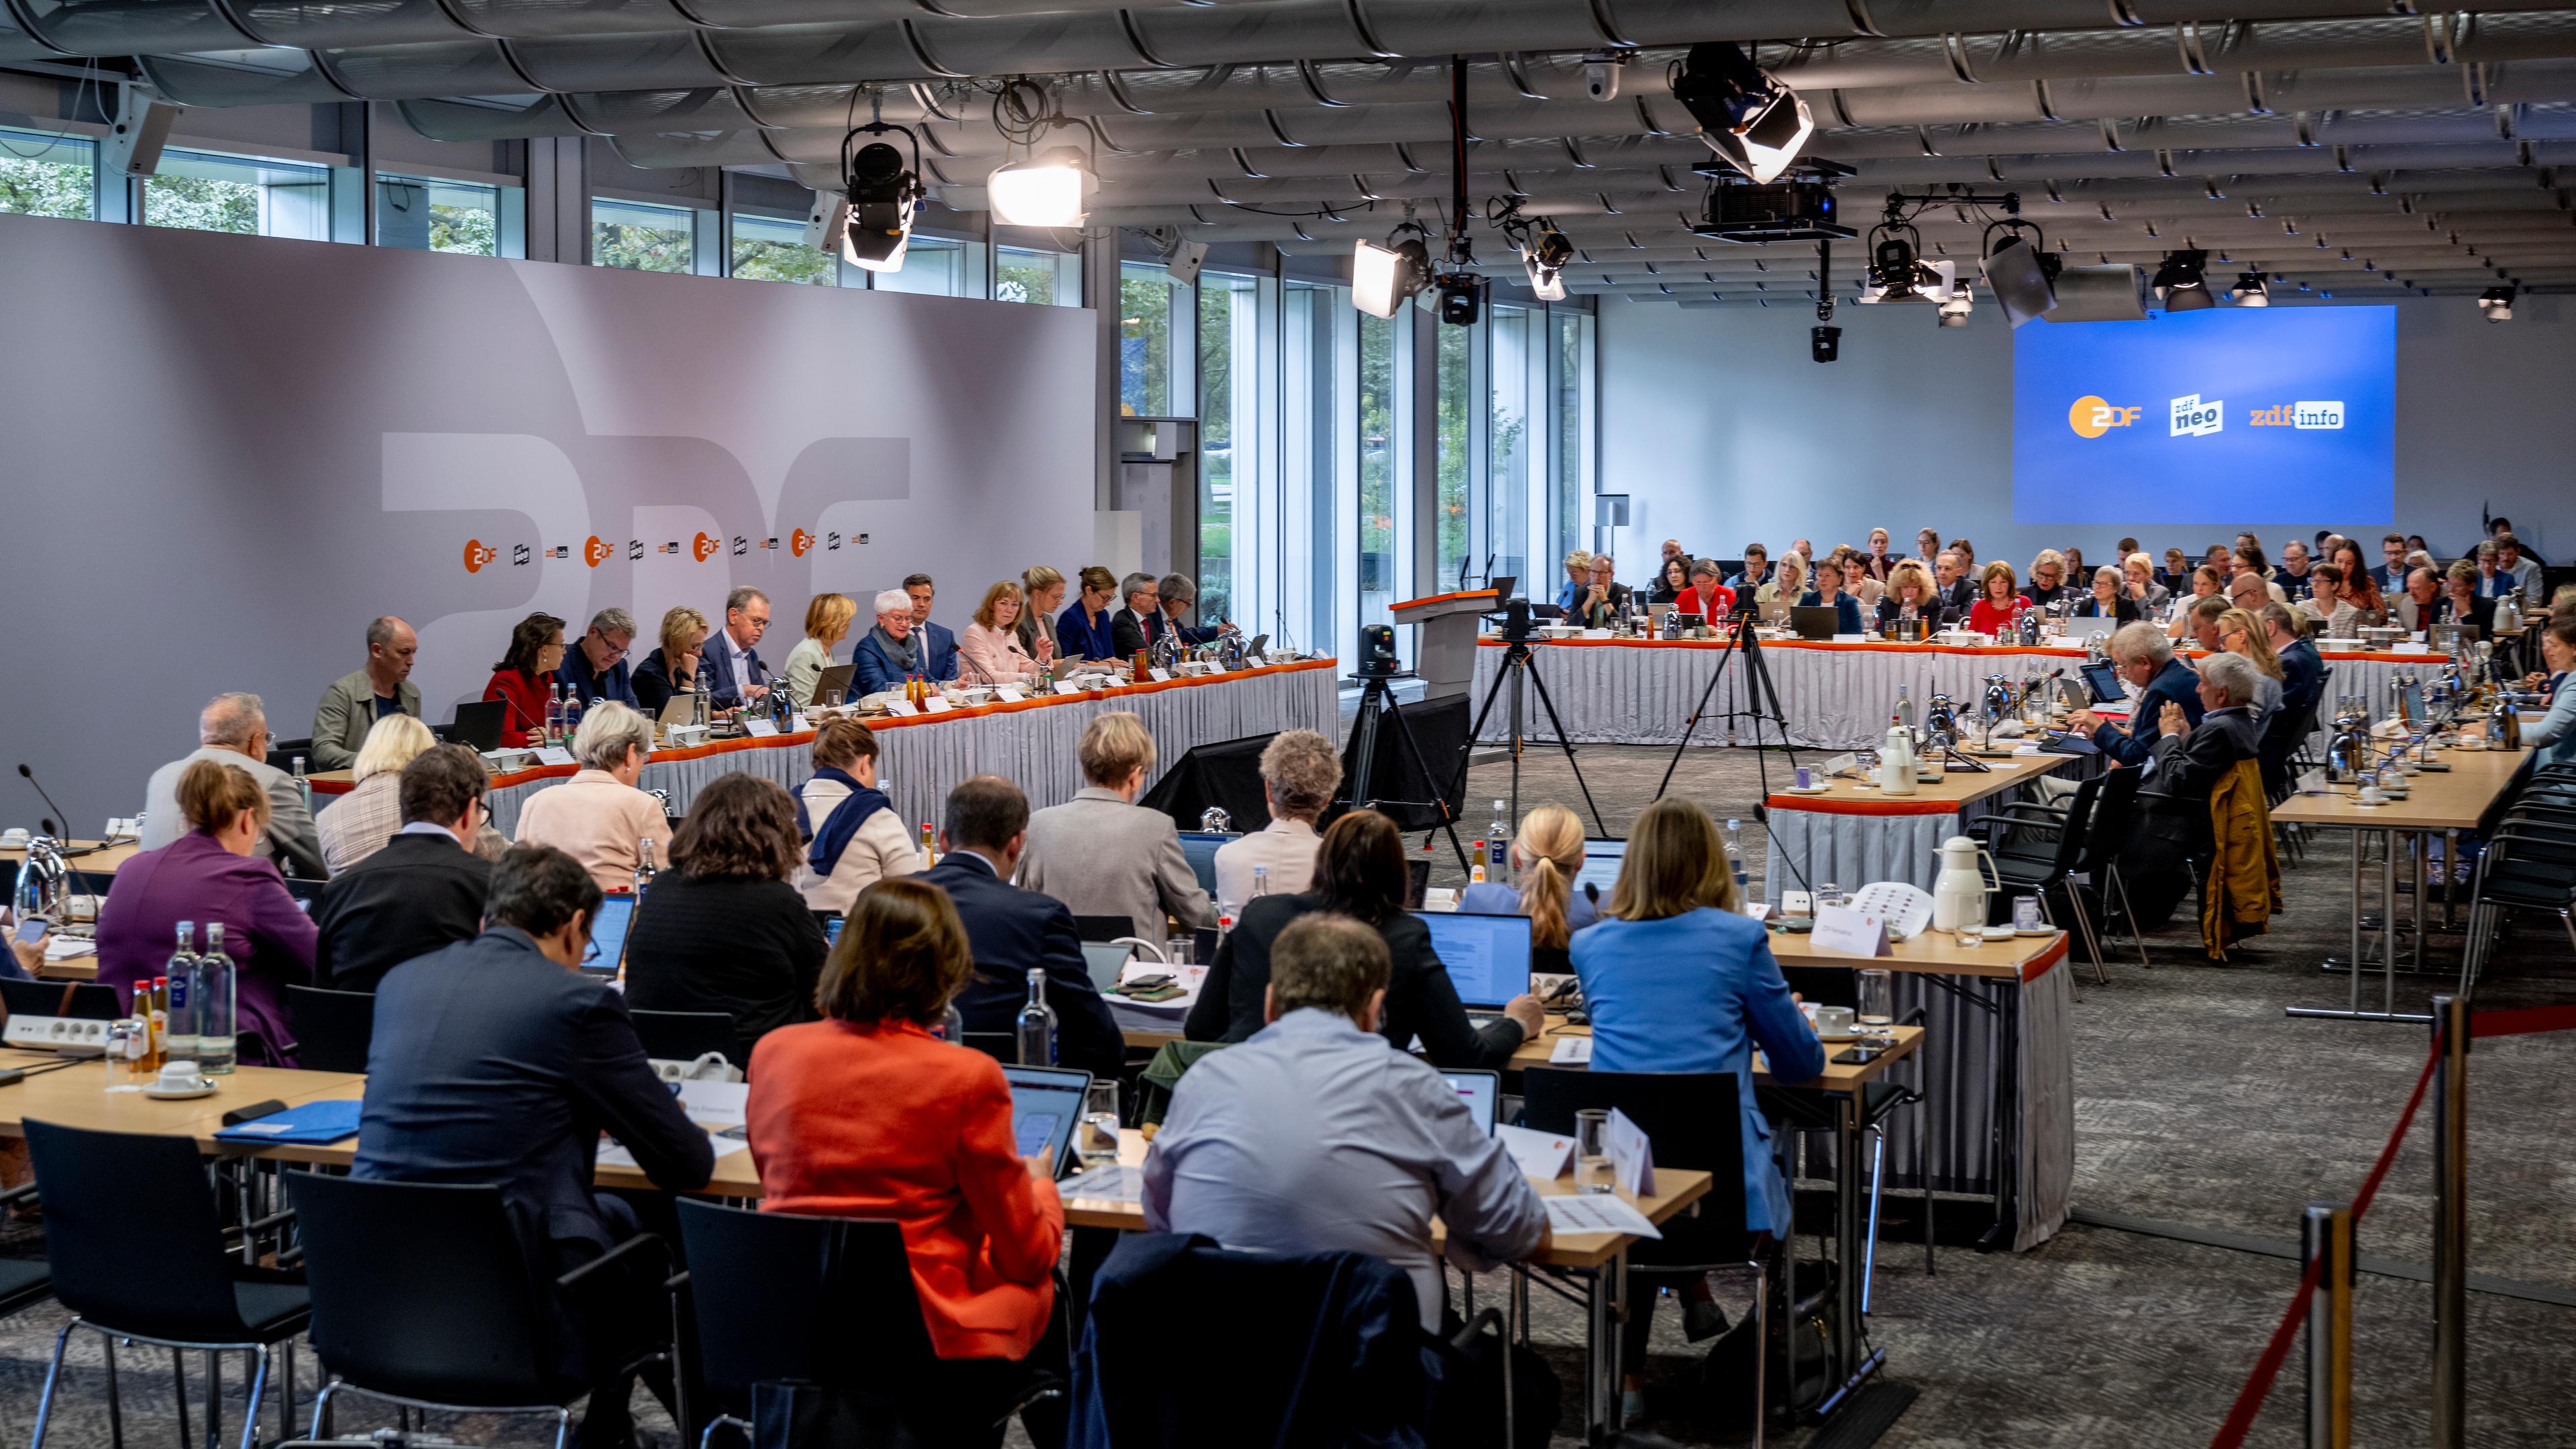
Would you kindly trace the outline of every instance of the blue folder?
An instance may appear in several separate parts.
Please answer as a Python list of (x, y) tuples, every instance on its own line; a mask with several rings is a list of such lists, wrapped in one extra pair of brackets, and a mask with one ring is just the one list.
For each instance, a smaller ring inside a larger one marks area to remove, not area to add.
[(256, 1144), (328, 1145), (356, 1135), (360, 1128), (361, 1100), (318, 1100), (234, 1126), (221, 1128), (213, 1135), (220, 1141)]

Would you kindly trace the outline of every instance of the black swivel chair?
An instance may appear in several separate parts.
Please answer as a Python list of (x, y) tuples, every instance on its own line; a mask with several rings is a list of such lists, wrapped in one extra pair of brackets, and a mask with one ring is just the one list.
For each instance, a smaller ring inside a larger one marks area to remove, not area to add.
[[(630, 1013), (640, 1041), (650, 1060), (692, 1062), (711, 1052), (731, 1060), (737, 1048), (735, 1026), (731, 1016), (718, 1012), (670, 1012), (637, 1010)], [(748, 1064), (733, 1062), (737, 1068)]]
[(1019, 1060), (1016, 1035), (1011, 1032), (980, 1032), (968, 1031), (962, 1033), (960, 1045), (985, 1053), (1004, 1065), (1016, 1064)]
[(2082, 780), (2061, 805), (2051, 808), (2024, 802), (2008, 802), (1978, 821), (1974, 827), (1987, 833), (1998, 878), (2007, 893), (2035, 895), (2043, 918), (2054, 925), (2054, 913), (2049, 904), (2052, 892), (2063, 896), (2102, 984), (2109, 980), (2090, 912), (2075, 885), (2091, 830), (2104, 775)]
[[(98, 1132), (29, 1119), (23, 1127), (45, 1210), (46, 1244), (55, 1297), (75, 1316), (60, 1329), (38, 1406), (31, 1449), (42, 1448), (69, 1337), (75, 1328), (86, 1328), (107, 1340), (113, 1420), (113, 1345), (123, 1339), (171, 1348), (176, 1371), (181, 1350), (206, 1352), (211, 1370), (221, 1352), (244, 1352), (256, 1361), (245, 1406), (242, 1449), (255, 1449), (272, 1348), (283, 1346), (281, 1428), (289, 1435), (294, 1391), (292, 1340), (311, 1319), (308, 1293), (292, 1274), (244, 1265), (229, 1256), (216, 1201), (195, 1142), (186, 1136)], [(205, 1444), (220, 1444), (219, 1398), (210, 1388)]]
[(331, 990), (288, 985), (287, 1004), (297, 1040), (299, 1064), (303, 1069), (364, 1074), (367, 1070), (372, 1033), (373, 994)]
[[(677, 1205), (703, 1385), (713, 1399), (699, 1446), (708, 1449), (719, 1426), (731, 1426), (749, 1440), (755, 1384), (795, 1382), (850, 1396), (870, 1419), (919, 1434), (922, 1443), (955, 1442), (991, 1428), (1033, 1402), (1062, 1395), (1062, 1383), (1045, 1378), (1015, 1402), (968, 1404), (925, 1389), (940, 1371), (923, 1319), (899, 1223), (749, 1211), (683, 1197)], [(885, 1442), (914, 1442), (897, 1432)]]
[(311, 1341), (330, 1379), (315, 1400), (312, 1438), (329, 1438), (331, 1400), (344, 1389), (412, 1408), (457, 1412), (554, 1415), (556, 1449), (564, 1449), (572, 1406), (590, 1387), (579, 1374), (555, 1366), (570, 1359), (553, 1326), (555, 1306), (539, 1300), (540, 1287), (568, 1295), (595, 1272), (637, 1253), (669, 1253), (663, 1239), (644, 1233), (546, 1284), (532, 1278), (525, 1248), (495, 1186), (386, 1182), (301, 1172), (288, 1174), (288, 1193), (298, 1215), (312, 1291)]

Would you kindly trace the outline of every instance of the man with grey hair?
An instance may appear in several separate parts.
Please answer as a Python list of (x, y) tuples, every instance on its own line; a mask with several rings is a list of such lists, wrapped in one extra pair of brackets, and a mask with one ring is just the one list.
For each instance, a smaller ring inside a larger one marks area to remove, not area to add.
[(2204, 859), (2211, 847), (2210, 801), (2213, 790), (2240, 762), (2259, 757), (2260, 732), (2253, 704), (2259, 676), (2256, 666), (2244, 656), (2224, 652), (2203, 660), (2194, 694), (2203, 711), (2196, 724), (2189, 719), (2181, 702), (2166, 700), (2152, 717), (2142, 716), (2135, 733), (2152, 737), (2152, 771), (2138, 796), (2139, 814), (2134, 838), (2122, 861), (2141, 924), (2159, 924), (2190, 891), (2193, 875), (2187, 863)]
[(2131, 689), (2129, 723), (2126, 728), (2089, 710), (2078, 710), (2068, 719), (2068, 729), (2088, 734), (2098, 750), (2118, 763), (2141, 767), (2150, 761), (2163, 706), (2171, 703), (2182, 709), (2189, 724), (2197, 724), (2203, 712), (2193, 671), (2175, 657), (2171, 643), (2159, 626), (2141, 620), (2120, 627), (2111, 637), (2107, 647), (2119, 677)]
[(234, 692), (217, 695), (200, 713), (200, 749), (156, 770), (148, 781), (139, 846), (146, 851), (168, 845), (188, 832), (177, 801), (178, 778), (190, 764), (203, 759), (243, 769), (258, 782), (270, 800), (271, 816), (267, 829), (254, 847), (255, 854), (274, 859), (284, 873), (317, 881), (328, 876), (318, 836), (302, 787), (292, 775), (269, 764), (266, 757), (270, 738), (261, 698), (253, 693)]
[(583, 636), (566, 650), (556, 678), (578, 699), (585, 710), (603, 698), (641, 709), (633, 689), (627, 654), (637, 631), (634, 619), (626, 609), (611, 606), (596, 612)]
[(402, 619), (388, 615), (370, 621), (365, 634), (368, 656), (364, 667), (335, 681), (324, 693), (316, 709), (308, 761), (314, 770), (336, 770), (350, 767), (375, 721), (393, 714), (421, 715), (420, 690), (408, 680), (417, 650), (416, 632)]
[(901, 689), (907, 679), (920, 672), (916, 665), (912, 636), (916, 626), (914, 602), (908, 591), (898, 587), (875, 594), (872, 607), (876, 622), (853, 649), (854, 681), (859, 696)]
[(1195, 627), (1186, 621), (1194, 607), (1198, 591), (1193, 580), (1187, 575), (1173, 573), (1163, 577), (1157, 583), (1157, 601), (1163, 622), (1183, 645), (1203, 644), (1218, 639), (1224, 632), (1223, 623)]
[(1214, 865), (1220, 914), (1237, 917), (1254, 890), (1256, 869), (1260, 869), (1266, 894), (1294, 894), (1309, 890), (1320, 843), (1315, 823), (1334, 798), (1341, 780), (1341, 761), (1331, 742), (1315, 731), (1291, 728), (1273, 736), (1258, 760), (1270, 820), (1262, 830), (1246, 834), (1217, 849)]
[(770, 622), (770, 603), (764, 592), (746, 585), (735, 587), (727, 597), (723, 627), (706, 642), (701, 659), (713, 705), (730, 710), (759, 701), (767, 692), (768, 670), (755, 651)]
[(1124, 606), (1111, 617), (1112, 646), (1118, 659), (1130, 660), (1137, 651), (1146, 649), (1159, 640), (1166, 625), (1160, 606), (1160, 581), (1152, 574), (1140, 571), (1128, 574), (1121, 582), (1120, 591)]
[(1229, 1248), (1291, 1254), (1352, 1250), (1387, 1260), (1411, 1278), (1421, 1325), (1437, 1332), (1444, 1306), (1442, 1252), (1431, 1235), (1435, 1215), (1446, 1229), (1445, 1255), (1476, 1271), (1542, 1252), (1550, 1239), (1545, 1207), (1510, 1155), (1430, 1064), (1396, 1048), (1377, 1030), (1391, 968), (1386, 944), (1375, 930), (1347, 916), (1314, 912), (1284, 927), (1273, 946), (1263, 1029), (1239, 1044), (1200, 1059), (1181, 1080), (1142, 1169), (1145, 1223), (1154, 1231), (1207, 1234)]

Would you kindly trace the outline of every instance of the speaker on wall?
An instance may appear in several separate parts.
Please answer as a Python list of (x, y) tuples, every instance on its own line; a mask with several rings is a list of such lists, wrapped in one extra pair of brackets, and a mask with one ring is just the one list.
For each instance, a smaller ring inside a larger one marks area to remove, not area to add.
[(121, 88), (118, 114), (104, 143), (103, 163), (111, 173), (126, 177), (149, 177), (154, 175), (179, 108), (144, 95), (129, 86)]
[(816, 190), (806, 223), (803, 240), (807, 246), (830, 253), (840, 252), (847, 229), (850, 210), (845, 195), (835, 191)]

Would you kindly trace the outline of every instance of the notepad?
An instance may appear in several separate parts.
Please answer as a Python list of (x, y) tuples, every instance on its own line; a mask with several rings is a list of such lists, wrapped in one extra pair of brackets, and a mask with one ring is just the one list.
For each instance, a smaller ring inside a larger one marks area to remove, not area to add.
[(312, 1101), (238, 1125), (221, 1128), (214, 1135), (217, 1140), (261, 1144), (328, 1145), (358, 1134), (363, 1103), (357, 1099)]

